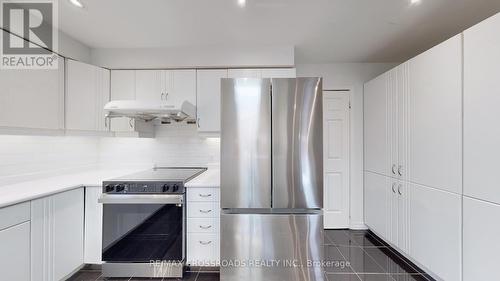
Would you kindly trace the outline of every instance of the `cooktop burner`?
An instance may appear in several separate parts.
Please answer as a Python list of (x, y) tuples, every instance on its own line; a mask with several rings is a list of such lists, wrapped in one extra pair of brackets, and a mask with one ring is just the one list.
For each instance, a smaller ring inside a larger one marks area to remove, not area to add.
[(152, 194), (175, 193), (184, 193), (184, 184), (195, 177), (206, 171), (206, 168), (196, 167), (158, 167), (153, 169), (124, 176), (109, 180), (103, 182), (103, 192), (113, 194), (138, 194), (145, 193)]

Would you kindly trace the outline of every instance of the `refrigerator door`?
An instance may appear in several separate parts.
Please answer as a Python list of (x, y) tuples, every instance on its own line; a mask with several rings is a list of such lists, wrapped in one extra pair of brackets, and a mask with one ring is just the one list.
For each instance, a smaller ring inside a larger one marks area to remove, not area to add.
[(298, 209), (319, 209), (323, 207), (323, 157), (322, 78), (297, 78), (295, 79), (272, 79), (272, 146), (273, 154), (272, 158), (273, 198), (273, 208)]
[(254, 281), (258, 280), (273, 281), (321, 281), (326, 280), (320, 263), (323, 259), (323, 217), (321, 213), (313, 214), (238, 214), (222, 213), (221, 232), (222, 237), (221, 242), (221, 281)]
[(253, 79), (244, 78), (240, 79), (222, 79), (221, 110), (221, 208), (271, 208), (271, 104), (270, 89), (271, 85), (269, 79)]

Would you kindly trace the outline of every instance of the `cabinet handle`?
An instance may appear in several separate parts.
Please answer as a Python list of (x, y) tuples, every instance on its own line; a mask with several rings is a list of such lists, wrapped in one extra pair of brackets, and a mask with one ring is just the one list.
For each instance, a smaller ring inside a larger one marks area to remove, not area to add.
[(204, 229), (210, 229), (212, 226), (211, 225), (205, 226), (200, 225), (199, 228)]
[(392, 172), (395, 176), (396, 174), (396, 166), (394, 163), (392, 166)]
[(202, 245), (208, 245), (212, 243), (212, 241), (200, 241), (198, 242)]
[(200, 118), (197, 118), (197, 125), (199, 129), (200, 127)]
[(398, 168), (398, 172), (399, 176), (402, 176), (403, 175), (402, 170), (402, 165), (399, 165)]
[(129, 118), (129, 124), (130, 128), (133, 128), (132, 119), (133, 118)]
[(205, 213), (209, 213), (213, 210), (204, 210), (200, 209), (199, 212), (203, 213), (207, 214)]
[(207, 198), (212, 196), (212, 194), (199, 194), (200, 197)]
[(402, 194), (401, 190), (402, 184), (399, 184), (398, 189), (398, 190), (399, 195), (403, 195)]
[(392, 185), (392, 189), (393, 193), (396, 193), (395, 188), (396, 183), (393, 183)]
[(105, 128), (108, 128), (108, 117), (105, 117), (105, 123), (104, 121), (105, 124)]
[(161, 96), (161, 101), (165, 100), (164, 99), (164, 93), (162, 91)]

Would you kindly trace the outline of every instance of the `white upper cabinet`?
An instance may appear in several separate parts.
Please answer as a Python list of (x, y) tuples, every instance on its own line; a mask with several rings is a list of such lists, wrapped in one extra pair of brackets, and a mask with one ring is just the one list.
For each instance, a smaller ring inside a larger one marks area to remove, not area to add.
[(197, 117), (198, 131), (201, 132), (216, 133), (220, 132), (220, 116), (221, 78), (227, 78), (228, 72), (225, 68), (220, 70), (197, 70)]
[(464, 165), (464, 194), (470, 196), (493, 202), (500, 203), (500, 191), (499, 187), (500, 177), (498, 170), (498, 159), (500, 159), (500, 128), (499, 124), (500, 116), (500, 85), (499, 81), (500, 75), (500, 13), (465, 31), (464, 36)]
[(135, 70), (135, 96), (137, 100), (142, 100), (156, 102), (175, 106), (179, 109), (184, 101), (188, 101), (194, 105), (196, 105), (196, 70)]
[(391, 160), (390, 157), (390, 149), (388, 137), (389, 135), (389, 114), (391, 114), (389, 102), (388, 90), (388, 81), (389, 73), (380, 76), (365, 84), (364, 91), (364, 141), (365, 161), (364, 166), (365, 170), (389, 176), (390, 174), (389, 168)]
[(462, 78), (462, 36), (458, 35), (410, 60), (409, 101), (409, 181), (445, 190), (456, 193), (462, 193)]
[(167, 104), (171, 104), (180, 108), (183, 102), (187, 101), (196, 106), (197, 104), (197, 96), (196, 98), (197, 85), (196, 70), (190, 69), (185, 70), (176, 70), (170, 71), (171, 79), (168, 79), (168, 81), (172, 81), (171, 90), (167, 92), (168, 94), (166, 97)]
[(163, 102), (165, 98), (165, 94), (166, 90), (165, 85), (165, 76), (162, 70), (135, 70), (135, 99), (140, 100), (154, 102)]
[(23, 128), (50, 129), (64, 129), (64, 58), (58, 57), (58, 69), (52, 70), (12, 70), (0, 69), (0, 127)]
[(65, 110), (66, 116), (66, 129), (71, 130), (102, 131), (108, 131), (107, 124), (105, 119), (104, 106), (110, 99), (110, 71), (99, 67), (72, 60), (67, 60), (66, 68), (67, 72), (66, 77), (66, 106)]
[(296, 78), (296, 70), (295, 68), (277, 69), (270, 68), (268, 69), (262, 69), (261, 73), (261, 77), (264, 78)]

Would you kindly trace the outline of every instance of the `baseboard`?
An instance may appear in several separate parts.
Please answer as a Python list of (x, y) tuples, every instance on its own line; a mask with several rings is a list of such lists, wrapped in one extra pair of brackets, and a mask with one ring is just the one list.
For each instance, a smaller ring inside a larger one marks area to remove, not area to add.
[(366, 230), (369, 228), (363, 223), (365, 222), (351, 222), (349, 226), (349, 229), (356, 230)]

